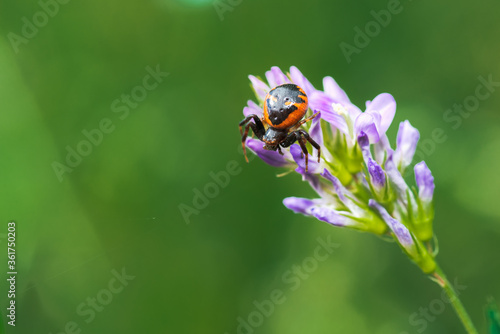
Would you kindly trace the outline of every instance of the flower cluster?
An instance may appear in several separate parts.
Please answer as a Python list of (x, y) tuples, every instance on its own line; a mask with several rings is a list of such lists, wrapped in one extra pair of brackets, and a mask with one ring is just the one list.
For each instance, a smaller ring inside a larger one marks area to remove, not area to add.
[[(416, 164), (414, 170), (417, 187), (409, 187), (403, 177), (405, 171), (411, 164), (419, 138), (419, 132), (408, 121), (400, 122), (395, 151), (391, 147), (386, 133), (393, 120), (396, 109), (396, 102), (390, 94), (384, 92), (368, 102), (364, 111), (354, 105), (332, 77), (324, 77), (322, 90), (316, 89), (296, 67), (291, 67), (287, 76), (276, 66), (265, 74), (268, 83), (254, 76), (249, 77), (259, 103), (250, 100), (243, 110), (245, 117), (251, 114), (262, 115), (263, 100), (271, 88), (286, 83), (294, 83), (305, 91), (309, 100), (309, 114), (321, 112), (311, 123), (302, 126), (321, 147), (322, 155), (320, 162), (310, 159), (308, 171), (305, 171), (305, 159), (298, 144), (293, 145), (281, 155), (275, 151), (265, 150), (261, 141), (249, 137), (245, 144), (265, 162), (272, 166), (293, 169), (317, 192), (320, 198), (313, 199), (290, 197), (284, 199), (284, 205), (295, 212), (321, 220), (335, 226), (345, 227), (381, 235), (390, 235), (396, 240), (406, 254), (426, 273), (433, 273), (436, 267), (434, 256), (430, 250), (430, 242), (433, 237), (432, 223), (434, 215), (433, 204), (434, 181), (430, 170), (423, 161)], [(316, 155), (311, 146), (307, 148)]]

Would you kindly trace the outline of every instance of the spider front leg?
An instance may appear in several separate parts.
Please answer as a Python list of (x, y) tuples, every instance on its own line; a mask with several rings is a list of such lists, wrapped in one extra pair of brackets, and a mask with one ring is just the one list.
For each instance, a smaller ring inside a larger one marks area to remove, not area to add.
[(281, 144), (281, 146), (286, 147), (291, 146), (294, 142), (298, 141), (299, 144), (305, 157), (305, 171), (308, 172), (308, 153), (306, 145), (306, 141), (310, 142), (312, 146), (318, 150), (318, 164), (320, 161), (321, 151), (320, 147), (309, 135), (306, 131), (302, 130), (297, 130), (289, 133), (285, 140)]
[[(263, 124), (260, 118), (256, 114), (251, 114), (239, 123), (240, 134), (242, 134), (242, 146), (244, 155), (247, 163), (249, 162), (246, 153), (246, 148), (245, 144), (248, 133), (250, 126), (252, 129), (254, 134), (261, 140), (265, 134), (265, 129)], [(245, 128), (244, 132), (242, 132), (243, 125)], [(251, 122), (252, 118), (255, 123)]]
[(316, 112), (316, 113), (310, 116), (305, 119), (304, 119), (298, 123), (294, 126), (293, 126), (292, 130), (294, 129), (298, 129), (301, 125), (307, 122), (312, 120), (320, 114), (320, 112)]
[(284, 155), (282, 151), (281, 152), (281, 148), (278, 144), (277, 148), (277, 152), (278, 151), (280, 155)]

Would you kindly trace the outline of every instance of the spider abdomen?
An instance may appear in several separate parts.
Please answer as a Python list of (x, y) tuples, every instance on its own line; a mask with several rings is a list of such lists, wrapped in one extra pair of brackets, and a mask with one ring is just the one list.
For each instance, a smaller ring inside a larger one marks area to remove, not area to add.
[(308, 99), (306, 94), (302, 88), (294, 84), (283, 84), (272, 89), (267, 95), (264, 102), (264, 120), (269, 126), (278, 129), (287, 129), (291, 127), (301, 120), (307, 111), (308, 107)]

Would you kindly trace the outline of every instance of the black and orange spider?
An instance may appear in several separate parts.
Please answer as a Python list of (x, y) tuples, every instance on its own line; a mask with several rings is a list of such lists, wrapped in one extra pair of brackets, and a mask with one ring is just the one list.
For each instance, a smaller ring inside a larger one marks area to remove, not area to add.
[[(306, 145), (306, 141), (310, 142), (312, 146), (318, 150), (318, 163), (320, 160), (320, 147), (309, 135), (306, 131), (298, 128), (303, 124), (315, 118), (319, 112), (301, 121), (308, 109), (308, 99), (306, 94), (303, 89), (294, 84), (284, 84), (276, 87), (269, 91), (265, 99), (264, 104), (263, 117), (261, 118), (254, 114), (249, 115), (239, 123), (240, 134), (242, 135), (242, 143), (244, 155), (247, 162), (245, 142), (248, 135), (249, 128), (251, 128), (258, 139), (264, 142), (263, 149), (277, 151), (282, 155), (281, 147), (285, 148), (290, 146), (297, 141), (299, 144), (305, 157), (305, 171), (308, 172), (308, 153)], [(241, 130), (244, 125), (244, 132)], [(250, 122), (253, 118), (254, 122)]]

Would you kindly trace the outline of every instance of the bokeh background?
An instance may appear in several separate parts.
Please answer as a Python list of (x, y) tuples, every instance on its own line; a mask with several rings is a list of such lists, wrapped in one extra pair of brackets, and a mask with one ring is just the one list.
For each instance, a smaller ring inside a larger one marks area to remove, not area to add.
[[(262, 75), (272, 66), (297, 66), (318, 89), (324, 76), (333, 76), (358, 106), (382, 92), (391, 92), (399, 104), (389, 136), (394, 144), (398, 123), (408, 118), (428, 144), (418, 146), (435, 177), (436, 230), (440, 248), (438, 259), (449, 278), (461, 284), (461, 297), (478, 328), (486, 332), (484, 308), (489, 295), (499, 300), (500, 180), (497, 169), (500, 164), (500, 89), (499, 85), (457, 126), (443, 119), (446, 111), (474, 94), (482, 76), (500, 82), (499, 1), (446, 1), (440, 2), (401, 0), (399, 12), (347, 61), (339, 45), (343, 42), (355, 46), (356, 27), (362, 30), (375, 18), (371, 13), (387, 9), (392, 1), (301, 1), (227, 0), (65, 1), (57, 2), (4, 0), (0, 2), (0, 233), (2, 269), (5, 276), (7, 221), (17, 221), (17, 327), (6, 326), (7, 280), (0, 281), (1, 314), (8, 333), (412, 333), (464, 333), (451, 307), (440, 302), (441, 290), (406, 259), (397, 246), (369, 235), (333, 227), (288, 211), (281, 203), (286, 196), (315, 196), (296, 173), (277, 179), (277, 170), (257, 159), (244, 163), (237, 126), (247, 100), (253, 98), (247, 75)], [(319, 238), (330, 238), (339, 247), (293, 289), (281, 276), (313, 255)], [(235, 171), (228, 183), (186, 220), (178, 207), (182, 204), (193, 207), (196, 194), (212, 182), (211, 174), (227, 170), (229, 164)], [(260, 321), (254, 310), (277, 289), (283, 292), (282, 302)], [(78, 148), (92, 151), (58, 177), (53, 162), (65, 164), (69, 150)], [(83, 132), (99, 128), (104, 121), (107, 132), (89, 148), (82, 143), (86, 138)], [(148, 69), (163, 72), (153, 90), (141, 90)], [(258, 328), (238, 328), (241, 319), (253, 315)], [(431, 139), (434, 129), (441, 129), (447, 139), (437, 144)], [(142, 101), (119, 101), (134, 92)], [(39, 28), (23, 27), (37, 20)], [(37, 14), (45, 9), (50, 15)]]

